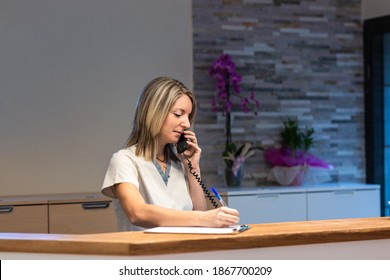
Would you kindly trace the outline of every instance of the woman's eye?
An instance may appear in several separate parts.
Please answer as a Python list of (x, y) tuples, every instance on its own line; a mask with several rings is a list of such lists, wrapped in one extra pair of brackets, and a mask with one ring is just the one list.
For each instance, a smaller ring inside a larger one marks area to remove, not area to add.
[(173, 114), (177, 117), (180, 117), (182, 115), (179, 113), (175, 113)]

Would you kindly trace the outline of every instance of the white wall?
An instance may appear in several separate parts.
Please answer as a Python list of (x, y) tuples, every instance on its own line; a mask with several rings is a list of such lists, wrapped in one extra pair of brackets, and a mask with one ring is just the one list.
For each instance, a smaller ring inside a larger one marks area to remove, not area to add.
[(367, 19), (390, 15), (390, 0), (362, 0), (362, 17), (364, 20)]
[(191, 0), (109, 0), (15, 0), (0, 2), (0, 196), (13, 195), (75, 193), (99, 191), (106, 168), (111, 154), (121, 147), (129, 134), (136, 100), (144, 85), (156, 76), (165, 75), (177, 78), (192, 88), (192, 37)]

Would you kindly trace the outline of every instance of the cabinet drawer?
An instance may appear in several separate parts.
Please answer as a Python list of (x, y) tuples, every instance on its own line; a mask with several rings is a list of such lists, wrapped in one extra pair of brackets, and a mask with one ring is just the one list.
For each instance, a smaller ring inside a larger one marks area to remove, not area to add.
[(100, 201), (96, 202), (73, 203), (65, 204), (53, 204), (49, 205), (49, 210), (50, 214), (49, 221), (50, 226), (49, 231), (51, 233), (76, 234), (87, 233), (94, 233), (113, 232), (117, 231), (117, 222), (115, 213), (111, 202), (105, 202)]
[(20, 205), (16, 206), (0, 206), (0, 232), (9, 232), (32, 233), (48, 233), (48, 209), (47, 205)]
[(314, 193), (308, 193), (308, 219), (311, 220), (331, 219), (354, 218), (375, 217), (380, 216), (380, 205), (379, 190), (345, 190), (339, 191), (335, 191)]
[(282, 222), (289, 221), (303, 221), (307, 219), (306, 208), (306, 197), (304, 193), (285, 194), (277, 193), (273, 193), (269, 194), (261, 194), (249, 196), (228, 196), (228, 206), (237, 209), (240, 213), (240, 223), (246, 223), (250, 224), (259, 223)]

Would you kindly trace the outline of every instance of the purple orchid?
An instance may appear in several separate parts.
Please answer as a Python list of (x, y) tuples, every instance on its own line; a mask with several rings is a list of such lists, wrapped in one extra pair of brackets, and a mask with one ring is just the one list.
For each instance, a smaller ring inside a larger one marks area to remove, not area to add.
[[(225, 117), (225, 131), (226, 135), (225, 150), (223, 154), (227, 167), (232, 168), (234, 164), (234, 169), (238, 170), (239, 166), (243, 163), (243, 160), (235, 160), (228, 158), (232, 155), (236, 158), (240, 157), (244, 144), (239, 148), (232, 142), (231, 131), (231, 118), (230, 114), (233, 109), (233, 98), (238, 99), (238, 105), (241, 110), (246, 113), (250, 112), (253, 108), (255, 115), (261, 103), (256, 99), (256, 93), (252, 90), (249, 96), (249, 98), (241, 95), (241, 88), (242, 76), (236, 72), (235, 64), (229, 54), (223, 54), (216, 60), (215, 60), (209, 70), (209, 75), (215, 78), (215, 82), (216, 96), (211, 100), (211, 104), (213, 112), (222, 112)], [(258, 149), (258, 147), (253, 147), (250, 149)]]

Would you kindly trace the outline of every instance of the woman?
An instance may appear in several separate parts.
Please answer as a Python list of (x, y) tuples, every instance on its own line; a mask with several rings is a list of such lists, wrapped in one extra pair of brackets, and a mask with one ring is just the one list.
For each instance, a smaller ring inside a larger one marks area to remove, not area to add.
[[(148, 83), (141, 94), (136, 109), (132, 132), (124, 147), (112, 156), (102, 187), (102, 193), (107, 196), (112, 197), (118, 220), (118, 231), (140, 230), (151, 227), (162, 226), (189, 226), (222, 227), (235, 225), (239, 220), (239, 214), (237, 210), (225, 207), (207, 211), (205, 196), (201, 187), (189, 168), (186, 157), (190, 160), (194, 171), (200, 176), (200, 169), (199, 164), (201, 153), (195, 133), (189, 129), (193, 123), (196, 111), (196, 102), (192, 93), (179, 81), (165, 77), (159, 77)], [(177, 154), (176, 144), (183, 133), (189, 147), (183, 154)]]

